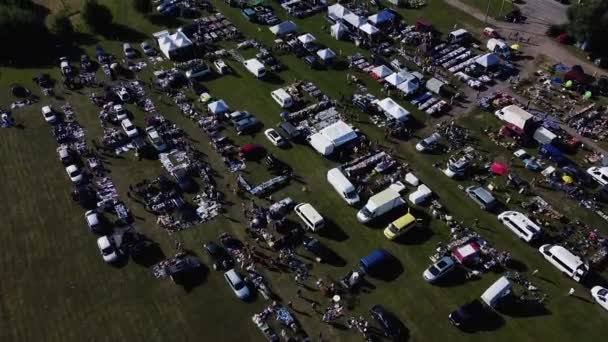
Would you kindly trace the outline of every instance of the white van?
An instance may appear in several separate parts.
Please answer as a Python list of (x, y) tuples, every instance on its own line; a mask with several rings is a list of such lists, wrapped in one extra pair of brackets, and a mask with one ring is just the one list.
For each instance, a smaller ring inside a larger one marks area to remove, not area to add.
[(366, 223), (396, 208), (405, 204), (405, 201), (401, 197), (398, 191), (391, 187), (390, 187), (371, 197), (370, 198), (365, 206), (358, 212), (356, 216), (359, 222)]
[(301, 203), (295, 206), (294, 210), (299, 217), (310, 230), (314, 232), (320, 230), (324, 225), (324, 219), (316, 210), (311, 204), (307, 203)]
[(589, 266), (583, 262), (583, 260), (562, 246), (546, 244), (540, 247), (539, 250), (546, 259), (558, 269), (579, 283), (582, 280), (589, 270)]
[(485, 291), (481, 296), (481, 300), (487, 305), (493, 309), (499, 303), (501, 299), (509, 295), (511, 291), (512, 286), (508, 279), (504, 276), (502, 276)]
[(333, 168), (327, 172), (327, 180), (333, 187), (336, 191), (349, 205), (353, 205), (359, 202), (360, 198), (354, 186), (338, 168)]
[(535, 223), (522, 213), (515, 211), (506, 211), (498, 215), (498, 220), (508, 228), (520, 238), (526, 242), (530, 242), (534, 240), (540, 236), (541, 232), (541, 228)]
[(278, 89), (271, 92), (271, 96), (281, 107), (282, 108), (288, 108), (292, 106), (293, 104), (293, 99), (289, 93), (285, 90), (282, 87)]
[(257, 78), (262, 78), (266, 75), (266, 70), (263, 63), (258, 60), (254, 58), (244, 61), (244, 63), (243, 63), (246, 69), (250, 72)]

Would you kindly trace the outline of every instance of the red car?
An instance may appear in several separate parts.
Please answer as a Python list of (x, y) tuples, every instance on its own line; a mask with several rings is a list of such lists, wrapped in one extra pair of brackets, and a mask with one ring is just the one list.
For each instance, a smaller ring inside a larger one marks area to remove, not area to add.
[(266, 151), (264, 147), (260, 145), (254, 144), (248, 144), (241, 147), (240, 152), (241, 157), (242, 157), (247, 160), (258, 160), (262, 158), (266, 153)]
[(487, 27), (483, 30), (482, 34), (487, 37), (490, 38), (499, 38), (500, 36), (496, 30), (492, 28), (488, 27)]

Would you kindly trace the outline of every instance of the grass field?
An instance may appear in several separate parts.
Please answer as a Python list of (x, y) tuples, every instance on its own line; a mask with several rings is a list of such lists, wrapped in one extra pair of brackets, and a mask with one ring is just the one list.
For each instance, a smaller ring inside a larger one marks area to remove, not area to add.
[[(69, 181), (56, 156), (56, 145), (49, 127), (40, 117), (40, 107), (49, 102), (59, 105), (62, 99), (43, 99), (39, 104), (16, 111), (15, 115), (25, 128), (0, 131), (0, 173), (5, 181), (0, 184), (0, 194), (5, 212), (0, 237), (0, 341), (158, 341), (179, 340), (262, 341), (262, 336), (249, 319), (267, 304), (261, 298), (248, 304), (237, 301), (218, 272), (208, 271), (199, 287), (184, 290), (167, 280), (155, 280), (148, 268), (132, 262), (121, 268), (112, 268), (103, 263), (96, 249), (94, 236), (88, 232), (83, 219), (83, 210), (71, 201)], [(573, 286), (580, 296), (588, 298), (586, 289), (565, 278), (545, 262), (536, 250), (516, 239), (490, 214), (483, 212), (457, 188), (458, 183), (443, 176), (431, 164), (443, 157), (416, 154), (413, 142), (390, 144), (404, 162), (408, 162), (454, 215), (468, 223), (478, 218), (482, 234), (500, 249), (509, 250), (528, 272), (538, 269), (546, 281), (536, 281), (549, 296), (546, 314), (533, 317), (505, 315), (503, 324), (495, 330), (466, 335), (450, 326), (446, 317), (457, 306), (480, 295), (500, 275), (490, 273), (475, 281), (458, 281), (442, 287), (427, 285), (421, 276), (438, 241), (446, 241), (449, 231), (445, 225), (434, 220), (399, 243), (391, 243), (383, 237), (380, 227), (365, 227), (355, 220), (355, 209), (344, 204), (325, 182), (325, 172), (335, 164), (304, 145), (281, 151), (272, 147), (261, 134), (233, 138), (238, 143), (259, 142), (291, 165), (304, 184), (294, 182), (273, 197), (291, 196), (298, 201), (312, 203), (332, 224), (330, 232), (320, 238), (347, 262), (345, 266), (315, 265), (313, 275), (338, 279), (353, 267), (361, 256), (378, 247), (386, 248), (401, 260), (404, 270), (393, 281), (371, 280), (375, 288), (359, 297), (354, 304), (354, 314), (364, 313), (372, 304), (381, 303), (396, 313), (407, 327), (413, 341), (511, 341), (515, 340), (600, 341), (605, 335), (605, 311), (588, 301), (566, 296), (568, 289)], [(225, 99), (232, 108), (249, 110), (269, 127), (278, 122), (280, 109), (268, 94), (280, 85), (254, 80), (243, 68), (231, 61), (235, 74), (204, 82), (213, 96)], [(174, 239), (155, 225), (155, 219), (124, 195), (129, 184), (159, 175), (161, 168), (157, 161), (138, 161), (129, 153), (124, 157), (107, 161), (113, 178), (136, 217), (136, 227), (159, 244), (166, 255), (172, 255)], [(285, 273), (268, 273), (271, 286), (284, 300), (293, 300), (296, 309), (305, 312), (297, 315), (305, 330), (315, 339), (320, 330), (328, 341), (357, 341), (361, 336), (322, 324), (306, 303), (297, 300), (292, 275)], [(345, 71), (311, 71), (293, 56), (281, 56), (288, 69), (278, 76), (287, 83), (297, 79), (311, 80), (330, 96), (353, 93), (354, 88), (345, 84)], [(201, 251), (201, 244), (225, 230), (244, 238), (244, 222), (238, 203), (229, 210), (231, 220), (220, 218), (176, 235), (208, 265), (210, 260)], [(186, 130), (197, 147), (207, 154), (221, 188), (234, 181), (195, 124), (180, 115), (176, 108), (163, 105), (155, 93), (153, 99), (160, 112)], [(421, 10), (400, 10), (407, 21), (424, 16), (445, 32), (455, 24), (479, 27), (480, 23), (453, 8), (448, 17), (443, 2), (433, 1)], [(113, 10), (115, 23), (126, 26), (138, 35), (148, 35), (163, 28), (155, 17), (152, 21), (133, 12), (125, 0), (103, 1)], [(78, 93), (57, 92), (72, 104), (90, 139), (101, 135), (96, 108), (87, 101), (88, 89)], [(300, 31), (311, 31), (320, 42), (346, 54), (356, 51), (354, 45), (334, 41), (320, 29), (324, 22), (320, 15), (297, 21)], [(270, 44), (273, 38), (265, 28), (260, 32), (255, 25), (246, 22), (237, 10), (215, 0), (216, 7), (234, 22), (246, 35)], [(0, 89), (17, 81), (36, 89), (30, 80), (41, 69), (19, 69), (2, 67), (0, 71)], [(97, 44), (118, 55), (120, 43), (100, 36), (82, 47), (91, 54)], [(382, 132), (364, 119), (356, 125), (372, 139), (382, 141)], [(264, 166), (249, 162), (246, 176), (255, 180), (266, 178)], [(461, 120), (478, 130), (488, 116), (474, 112)], [(143, 113), (133, 106), (129, 106), (139, 126), (143, 124)], [(483, 147), (498, 156), (508, 153), (484, 143)], [(0, 94), (0, 102), (4, 105), (12, 101), (4, 89)], [(306, 296), (323, 300), (318, 293), (305, 291)], [(379, 88), (362, 75), (376, 94)], [(140, 77), (146, 81), (150, 75), (147, 70)], [(59, 79), (57, 67), (49, 72)], [(575, 206), (564, 200), (563, 207)], [(239, 202), (229, 193), (228, 200)], [(414, 113), (423, 122), (422, 113)], [(562, 201), (555, 195), (555, 205)]]

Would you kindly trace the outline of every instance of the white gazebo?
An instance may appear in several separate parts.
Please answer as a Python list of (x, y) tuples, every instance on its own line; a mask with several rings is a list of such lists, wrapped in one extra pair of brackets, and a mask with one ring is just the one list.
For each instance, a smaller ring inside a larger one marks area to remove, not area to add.
[(488, 68), (493, 66), (499, 63), (500, 62), (500, 58), (496, 55), (492, 53), (488, 53), (486, 54), (481, 56), (476, 59), (475, 62), (485, 68)]
[(347, 13), (343, 18), (343, 20), (352, 26), (356, 28), (358, 28), (367, 22), (366, 18), (364, 17), (359, 16), (353, 13)]
[(322, 49), (317, 51), (317, 54), (322, 61), (327, 62), (331, 61), (331, 60), (335, 59), (336, 55), (331, 49), (327, 48), (326, 49)]
[(336, 39), (339, 40), (341, 39), (349, 32), (347, 27), (343, 24), (341, 23), (337, 23), (331, 26), (331, 36)]
[(379, 31), (376, 27), (368, 23), (365, 23), (359, 27), (360, 30), (365, 33), (369, 36), (372, 36), (378, 33)]
[(417, 91), (420, 85), (417, 79), (416, 78), (412, 78), (405, 81), (401, 83), (396, 87), (406, 95), (410, 95)]
[(159, 49), (163, 54), (166, 58), (171, 59), (183, 53), (188, 49), (192, 47), (192, 42), (182, 31), (178, 31), (170, 35), (168, 31), (162, 31), (155, 34), (158, 43)]
[(276, 25), (269, 27), (269, 29), (274, 35), (279, 36), (284, 35), (288, 33), (295, 32), (297, 28), (296, 24), (292, 21), (284, 21)]
[(385, 81), (394, 86), (396, 86), (402, 83), (408, 79), (408, 73), (404, 72), (395, 72), (385, 78)]
[(208, 105), (208, 108), (209, 112), (215, 115), (220, 115), (225, 113), (228, 112), (229, 108), (227, 104), (223, 100), (219, 100), (213, 102)]
[(301, 43), (305, 45), (310, 44), (316, 41), (316, 39), (312, 34), (308, 33), (301, 35), (298, 38), (298, 39)]
[(392, 99), (388, 97), (384, 99), (377, 102), (376, 104), (384, 113), (388, 118), (394, 119), (398, 121), (404, 122), (408, 120), (410, 115), (409, 111), (408, 111), (401, 106)]
[(343, 6), (343, 5), (337, 3), (328, 7), (328, 16), (334, 20), (341, 19), (346, 15), (352, 12)]
[(381, 65), (372, 69), (371, 72), (376, 78), (381, 79), (382, 79), (392, 74), (393, 72), (390, 68), (385, 65)]

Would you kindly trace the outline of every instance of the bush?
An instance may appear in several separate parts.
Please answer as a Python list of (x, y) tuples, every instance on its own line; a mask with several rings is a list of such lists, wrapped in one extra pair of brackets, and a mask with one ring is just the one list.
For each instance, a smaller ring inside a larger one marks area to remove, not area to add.
[(54, 14), (50, 15), (48, 21), (48, 26), (50, 31), (55, 35), (61, 38), (65, 38), (70, 36), (74, 31), (73, 25), (68, 16), (66, 10), (62, 10)]
[(560, 35), (561, 34), (566, 32), (566, 27), (565, 29), (564, 25), (559, 25), (553, 24), (549, 26), (546, 32), (547, 35), (551, 37), (556, 37)]
[(98, 33), (107, 31), (111, 27), (113, 19), (112, 14), (108, 8), (100, 4), (95, 0), (84, 0), (81, 12), (81, 16), (83, 20), (88, 26), (92, 32)]

